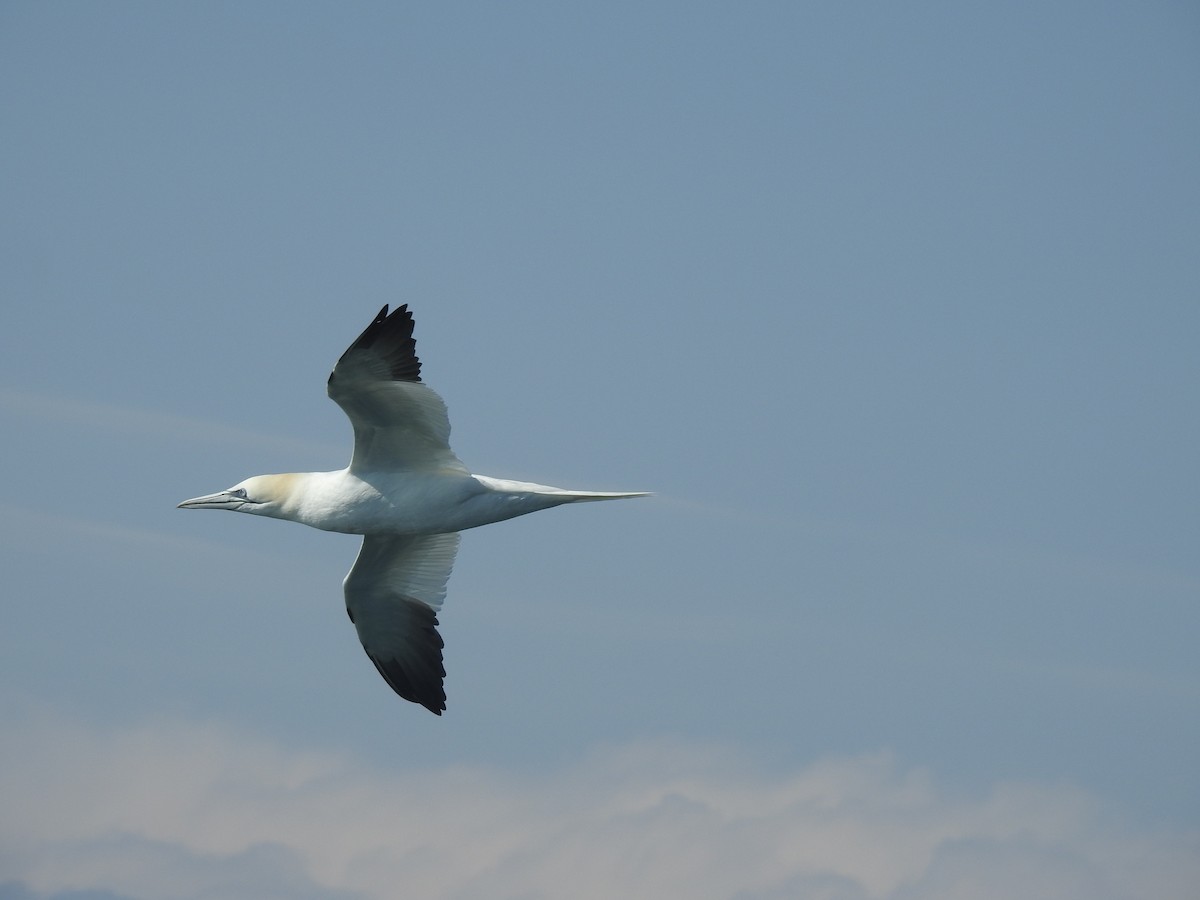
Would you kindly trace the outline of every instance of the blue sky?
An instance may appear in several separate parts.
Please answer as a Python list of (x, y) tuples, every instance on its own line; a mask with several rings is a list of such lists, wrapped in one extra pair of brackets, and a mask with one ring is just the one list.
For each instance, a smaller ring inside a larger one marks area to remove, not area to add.
[[(0, 782), (10, 798), (0, 816), (0, 898), (386, 897), (400, 883), (414, 896), (890, 897), (1185, 897), (1200, 875), (1200, 753), (1198, 399), (1200, 184), (1200, 15), (1186, 3), (916, 4), (6, 4), (0, 14), (0, 424), (8, 483), (0, 505), (0, 568), (7, 574), (0, 648)], [(443, 613), (449, 710), (442, 720), (397, 699), (371, 668), (344, 613), (340, 585), (357, 541), (252, 517), (177, 512), (175, 503), (258, 473), (338, 468), (348, 459), (349, 427), (322, 390), (330, 365), (384, 302), (413, 307), (425, 378), (449, 403), (457, 454), (478, 472), (589, 489), (655, 490), (653, 500), (557, 510), (466, 533)]]

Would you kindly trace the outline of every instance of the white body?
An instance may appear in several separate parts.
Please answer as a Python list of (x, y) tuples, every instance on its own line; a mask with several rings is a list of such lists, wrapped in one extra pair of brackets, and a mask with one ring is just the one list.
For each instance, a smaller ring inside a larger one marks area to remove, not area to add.
[(291, 520), (322, 530), (354, 534), (420, 535), (462, 531), (571, 502), (617, 498), (637, 495), (571, 491), (544, 485), (499, 479), (451, 470), (432, 472), (352, 472), (349, 468), (336, 471), (264, 477), (290, 480), (287, 498), (276, 510), (261, 510), (261, 514)]

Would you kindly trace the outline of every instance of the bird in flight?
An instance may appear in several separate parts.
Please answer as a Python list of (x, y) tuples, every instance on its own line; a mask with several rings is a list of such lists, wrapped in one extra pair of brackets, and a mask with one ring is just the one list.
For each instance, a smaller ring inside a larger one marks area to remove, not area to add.
[(347, 413), (354, 430), (354, 447), (349, 467), (337, 471), (253, 476), (227, 489), (179, 503), (183, 509), (222, 509), (299, 522), (322, 530), (363, 535), (362, 547), (343, 584), (347, 611), (366, 653), (394, 692), (440, 716), (445, 708), (443, 641), (435, 626), (463, 530), (570, 503), (646, 496), (645, 492), (575, 491), (472, 474), (450, 449), (447, 409), (441, 397), (420, 380), (421, 364), (415, 352), (412, 316), (406, 304), (389, 313), (386, 305), (339, 359), (328, 379), (327, 394)]

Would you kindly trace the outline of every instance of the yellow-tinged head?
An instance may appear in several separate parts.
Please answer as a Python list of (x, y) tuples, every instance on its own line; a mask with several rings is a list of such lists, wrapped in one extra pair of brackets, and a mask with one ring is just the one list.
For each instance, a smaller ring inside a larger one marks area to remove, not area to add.
[(179, 504), (177, 508), (190, 509), (222, 509), (278, 517), (286, 517), (282, 510), (288, 507), (301, 477), (294, 473), (256, 476), (249, 478), (230, 488), (216, 493), (186, 500)]

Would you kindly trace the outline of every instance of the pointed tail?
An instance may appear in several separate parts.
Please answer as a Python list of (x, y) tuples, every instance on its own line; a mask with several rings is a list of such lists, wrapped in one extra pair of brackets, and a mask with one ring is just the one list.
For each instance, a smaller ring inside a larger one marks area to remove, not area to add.
[(651, 496), (653, 492), (604, 492), (561, 490), (556, 489), (554, 493), (563, 495), (568, 498), (568, 502), (589, 501), (632, 498)]
[(477, 474), (472, 476), (478, 481), (495, 490), (507, 493), (523, 493), (541, 495), (554, 498), (563, 503), (632, 498), (650, 496), (652, 492), (608, 492), (568, 490), (547, 485), (494, 478)]

